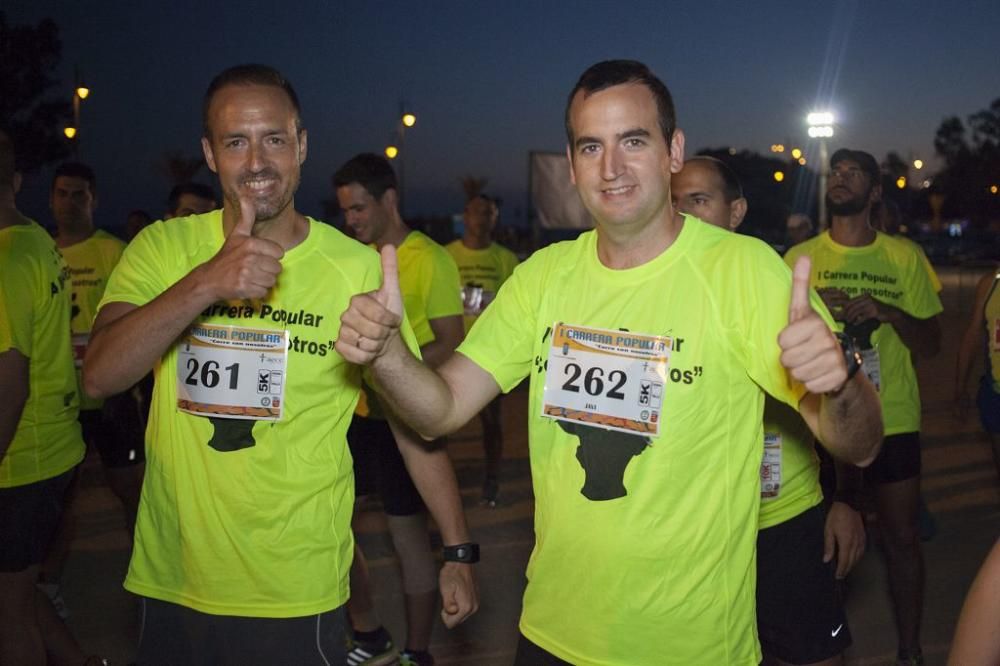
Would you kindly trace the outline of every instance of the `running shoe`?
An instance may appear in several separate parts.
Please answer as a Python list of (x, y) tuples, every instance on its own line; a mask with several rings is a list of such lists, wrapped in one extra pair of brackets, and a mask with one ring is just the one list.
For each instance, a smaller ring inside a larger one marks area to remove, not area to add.
[(384, 627), (380, 627), (376, 639), (371, 641), (359, 641), (353, 632), (349, 633), (347, 640), (347, 655), (346, 662), (347, 666), (387, 666), (395, 664), (399, 655), (395, 648), (390, 635)]

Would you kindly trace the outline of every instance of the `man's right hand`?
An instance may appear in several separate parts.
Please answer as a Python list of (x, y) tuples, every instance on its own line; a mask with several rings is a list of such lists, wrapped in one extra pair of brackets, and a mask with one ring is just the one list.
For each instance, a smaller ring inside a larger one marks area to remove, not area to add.
[(270, 240), (252, 236), (256, 213), (251, 200), (240, 199), (240, 217), (219, 251), (213, 258), (201, 266), (202, 278), (214, 291), (214, 301), (264, 298), (275, 284), (282, 269), (280, 262), (284, 252), (279, 244)]
[(383, 284), (378, 290), (353, 296), (348, 309), (341, 315), (341, 328), (334, 348), (349, 362), (363, 365), (369, 364), (383, 354), (392, 338), (397, 335), (402, 319), (403, 308), (399, 282), (395, 248), (387, 244), (381, 250), (381, 261), (383, 273)]

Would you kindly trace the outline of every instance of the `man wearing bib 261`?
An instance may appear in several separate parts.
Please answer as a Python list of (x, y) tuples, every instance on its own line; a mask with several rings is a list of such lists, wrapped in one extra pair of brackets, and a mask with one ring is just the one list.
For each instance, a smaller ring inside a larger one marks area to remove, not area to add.
[[(224, 197), (224, 209), (147, 226), (127, 249), (107, 286), (85, 361), (84, 384), (89, 394), (108, 395), (133, 384), (152, 368), (156, 376), (147, 440), (148, 466), (126, 587), (143, 597), (144, 619), (138, 659), (141, 664), (326, 664), (344, 661), (344, 612), (353, 544), (349, 525), (353, 509), (352, 461), (344, 439), (361, 385), (361, 368), (346, 361), (332, 348), (340, 332), (338, 318), (352, 296), (379, 284), (377, 254), (331, 228), (297, 212), (293, 202), (308, 144), (295, 92), (279, 72), (259, 64), (228, 69), (214, 79), (205, 95), (203, 148), (208, 166), (218, 174)], [(468, 541), (453, 471), (445, 453), (431, 452), (399, 435), (404, 458), (448, 545)], [(455, 625), (476, 609), (476, 593), (470, 565), (447, 562), (440, 575), (446, 624)], [(409, 325), (403, 323), (403, 337), (416, 348)]]
[(530, 376), (530, 454), (536, 504), (536, 544), (528, 568), (517, 663), (629, 664), (758, 664), (761, 657), (754, 630), (754, 546), (757, 528), (764, 391), (799, 407), (817, 436), (839, 456), (864, 465), (876, 454), (881, 435), (878, 402), (870, 385), (859, 373), (849, 379), (843, 351), (824, 320), (822, 303), (809, 293), (807, 261), (792, 276), (772, 250), (759, 241), (702, 224), (673, 211), (669, 179), (683, 164), (684, 136), (674, 125), (673, 105), (666, 87), (641, 62), (608, 60), (588, 68), (569, 97), (566, 119), (573, 181), (598, 227), (575, 240), (542, 249), (517, 268), (451, 359), (432, 372), (407, 351), (398, 332), (401, 308), (392, 252), (382, 251), (385, 282), (380, 290), (353, 298), (336, 347), (350, 360), (368, 363), (400, 415), (426, 437), (458, 429), (492, 398)]

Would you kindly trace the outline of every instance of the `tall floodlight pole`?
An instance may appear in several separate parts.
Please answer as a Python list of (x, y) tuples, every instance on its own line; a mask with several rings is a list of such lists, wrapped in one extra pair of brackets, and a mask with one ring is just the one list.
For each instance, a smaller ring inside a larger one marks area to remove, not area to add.
[(820, 173), (818, 192), (819, 213), (818, 228), (825, 229), (827, 225), (827, 216), (825, 196), (829, 171), (827, 139), (833, 137), (834, 132), (833, 128), (834, 118), (832, 113), (828, 111), (816, 111), (808, 114), (807, 119), (809, 138), (819, 138), (819, 151)]

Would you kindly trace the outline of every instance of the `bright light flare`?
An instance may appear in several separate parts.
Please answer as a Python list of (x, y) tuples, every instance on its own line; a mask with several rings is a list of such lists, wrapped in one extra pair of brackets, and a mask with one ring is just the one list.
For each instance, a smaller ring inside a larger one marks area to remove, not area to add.
[(64, 134), (67, 138), (72, 139), (76, 137), (77, 131), (76, 127), (69, 126), (64, 128)]
[(401, 120), (404, 126), (409, 127), (414, 126), (416, 122), (416, 118), (414, 114), (410, 113), (406, 113), (402, 115)]
[(834, 117), (832, 113), (827, 111), (818, 111), (816, 112), (812, 112), (807, 115), (807, 123), (811, 126), (817, 126), (832, 125), (834, 122)]
[(398, 147), (391, 145), (385, 148), (384, 152), (387, 158), (391, 160), (397, 157), (399, 152)]

